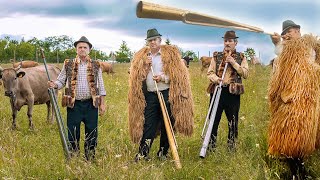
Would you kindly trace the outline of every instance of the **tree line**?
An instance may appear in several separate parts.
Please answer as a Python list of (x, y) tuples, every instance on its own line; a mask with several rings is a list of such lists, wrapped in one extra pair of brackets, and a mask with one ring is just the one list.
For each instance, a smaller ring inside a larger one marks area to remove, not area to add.
[[(53, 36), (47, 37), (42, 40), (35, 37), (27, 41), (23, 38), (20, 40), (11, 39), (10, 36), (6, 36), (0, 39), (0, 63), (9, 63), (13, 61), (27, 60), (31, 60), (41, 62), (42, 58), (40, 54), (40, 47), (44, 50), (47, 62), (52, 63), (60, 63), (64, 61), (64, 59), (71, 58), (75, 57), (76, 51), (73, 44), (75, 41), (74, 39), (66, 35), (62, 35), (58, 36)], [(110, 58), (110, 55), (108, 55), (104, 52), (93, 48), (90, 53), (91, 58), (96, 59), (103, 59), (105, 60)]]
[[(11, 39), (10, 35), (0, 39), (0, 63), (9, 63), (13, 60), (17, 61), (24, 60), (31, 60), (39, 62), (43, 61), (42, 60), (40, 54), (40, 48), (43, 48), (45, 53), (46, 59), (49, 63), (60, 63), (64, 61), (64, 59), (71, 58), (75, 57), (76, 51), (73, 45), (75, 41), (74, 39), (66, 35), (62, 35), (58, 36), (53, 36), (47, 37), (42, 40), (35, 37), (27, 41), (23, 38), (20, 40)], [(126, 62), (130, 62), (134, 54), (128, 46), (126, 41), (122, 41), (122, 42), (118, 50), (114, 52), (106, 53), (97, 49), (93, 48), (90, 53), (91, 58), (95, 59), (108, 60), (113, 60), (121, 63)], [(178, 47), (182, 56), (183, 57), (187, 56), (192, 57), (194, 61), (198, 61), (199, 59), (198, 55), (192, 50), (183, 51), (183, 49)], [(255, 54), (254, 50), (252, 48), (248, 48), (245, 54), (248, 58), (249, 57)], [(169, 39), (165, 39), (165, 44), (171, 45), (171, 41)]]

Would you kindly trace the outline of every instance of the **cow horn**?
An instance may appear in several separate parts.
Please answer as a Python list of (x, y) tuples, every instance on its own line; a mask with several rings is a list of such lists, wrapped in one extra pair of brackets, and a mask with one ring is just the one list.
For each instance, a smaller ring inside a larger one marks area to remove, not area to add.
[(18, 67), (13, 70), (18, 71), (22, 66), (22, 61), (21, 61)]

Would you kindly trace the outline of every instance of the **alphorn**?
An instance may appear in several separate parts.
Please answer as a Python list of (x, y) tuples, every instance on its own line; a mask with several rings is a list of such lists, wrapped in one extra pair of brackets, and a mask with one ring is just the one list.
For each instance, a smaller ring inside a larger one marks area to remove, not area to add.
[(143, 1), (139, 1), (136, 8), (136, 13), (137, 17), (142, 18), (160, 19), (165, 20), (170, 20), (181, 21), (187, 24), (199, 25), (206, 26), (210, 26), (224, 28), (236, 29), (241, 30), (254, 32), (267, 34), (272, 35), (275, 33), (270, 33), (264, 32), (264, 30), (258, 27), (253, 26), (237, 22), (222, 18), (214, 16), (199, 13), (181, 9), (161, 5)]
[[(64, 153), (65, 157), (67, 161), (70, 160), (71, 156), (71, 154), (68, 147), (67, 134), (63, 120), (61, 114), (57, 101), (55, 92), (53, 88), (48, 88), (48, 92), (50, 97), (50, 100), (54, 110), (58, 126), (59, 132), (60, 137)], [(52, 81), (51, 80), (47, 66), (46, 61), (46, 60), (43, 49), (40, 49), (42, 57), (44, 62), (44, 66), (47, 74), (48, 81)]]
[[(166, 133), (168, 138), (169, 146), (171, 150), (174, 162), (177, 169), (181, 169), (182, 167), (178, 153), (177, 148), (177, 144), (174, 133), (172, 125), (170, 119), (165, 102), (163, 96), (163, 94), (159, 91), (156, 80), (154, 80), (155, 85), (157, 93), (157, 95), (160, 105), (163, 117), (164, 125), (165, 125)], [(152, 75), (155, 76), (152, 65), (151, 66)], [(150, 54), (147, 55), (150, 56)]]
[[(215, 88), (210, 104), (208, 112), (206, 118), (204, 126), (202, 132), (201, 136), (203, 139), (202, 147), (201, 147), (199, 156), (202, 158), (205, 158), (207, 149), (211, 138), (212, 129), (214, 124), (215, 119), (217, 110), (219, 104), (222, 88), (223, 79), (224, 79), (226, 71), (228, 67), (228, 63), (226, 63), (223, 71), (222, 78), (221, 76), (222, 81), (220, 81), (219, 85), (215, 87)], [(229, 57), (231, 54), (231, 50), (228, 55)], [(206, 132), (204, 137), (204, 132)], [(208, 123), (209, 120), (209, 125)]]

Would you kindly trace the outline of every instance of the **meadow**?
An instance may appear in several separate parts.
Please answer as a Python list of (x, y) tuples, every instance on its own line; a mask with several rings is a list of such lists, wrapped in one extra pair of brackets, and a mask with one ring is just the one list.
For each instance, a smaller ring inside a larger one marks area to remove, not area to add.
[[(106, 99), (107, 111), (99, 120), (98, 133), (99, 131), (97, 153), (95, 162), (86, 162), (83, 156), (84, 127), (82, 125), (81, 143), (81, 156), (73, 159), (69, 162), (65, 161), (56, 121), (53, 125), (46, 121), (46, 105), (38, 105), (34, 107), (33, 117), (35, 130), (29, 130), (25, 106), (18, 113), (17, 120), (18, 130), (11, 130), (12, 119), (9, 98), (5, 97), (3, 87), (0, 88), (0, 179), (12, 179), (242, 179), (281, 179), (288, 178), (288, 168), (284, 162), (270, 158), (267, 154), (267, 131), (269, 117), (267, 95), (267, 89), (271, 67), (251, 64), (249, 78), (244, 80), (245, 94), (241, 96), (241, 104), (239, 120), (239, 135), (236, 152), (227, 152), (227, 121), (224, 114), (219, 127), (217, 147), (215, 153), (209, 153), (205, 159), (199, 159), (199, 152), (202, 142), (200, 136), (208, 109), (209, 97), (206, 93), (208, 82), (205, 71), (201, 73), (199, 63), (192, 62), (189, 69), (195, 108), (194, 119), (195, 123), (193, 136), (189, 138), (184, 137), (177, 134), (178, 150), (183, 169), (177, 170), (170, 156), (166, 161), (161, 161), (156, 158), (156, 153), (159, 147), (159, 137), (155, 140), (150, 154), (153, 159), (149, 162), (141, 161), (135, 164), (134, 157), (139, 147), (130, 141), (128, 130), (127, 96), (128, 90), (128, 71), (129, 64), (114, 64), (115, 75), (103, 75), (107, 94)], [(313, 179), (320, 179), (320, 151), (306, 159), (305, 165)], [(66, 110), (60, 107), (62, 112), (62, 117), (66, 120)], [(59, 95), (59, 103), (62, 96)]]

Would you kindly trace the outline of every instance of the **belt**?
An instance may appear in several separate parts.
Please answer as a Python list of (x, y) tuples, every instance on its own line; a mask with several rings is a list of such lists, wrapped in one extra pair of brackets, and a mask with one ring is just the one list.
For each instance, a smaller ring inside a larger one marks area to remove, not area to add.
[(92, 101), (92, 98), (88, 98), (90, 99), (84, 99), (76, 100), (74, 101), (83, 102)]
[[(157, 94), (157, 91), (149, 91), (147, 92)], [(169, 90), (170, 89), (167, 89), (163, 90), (158, 92), (164, 92)]]

